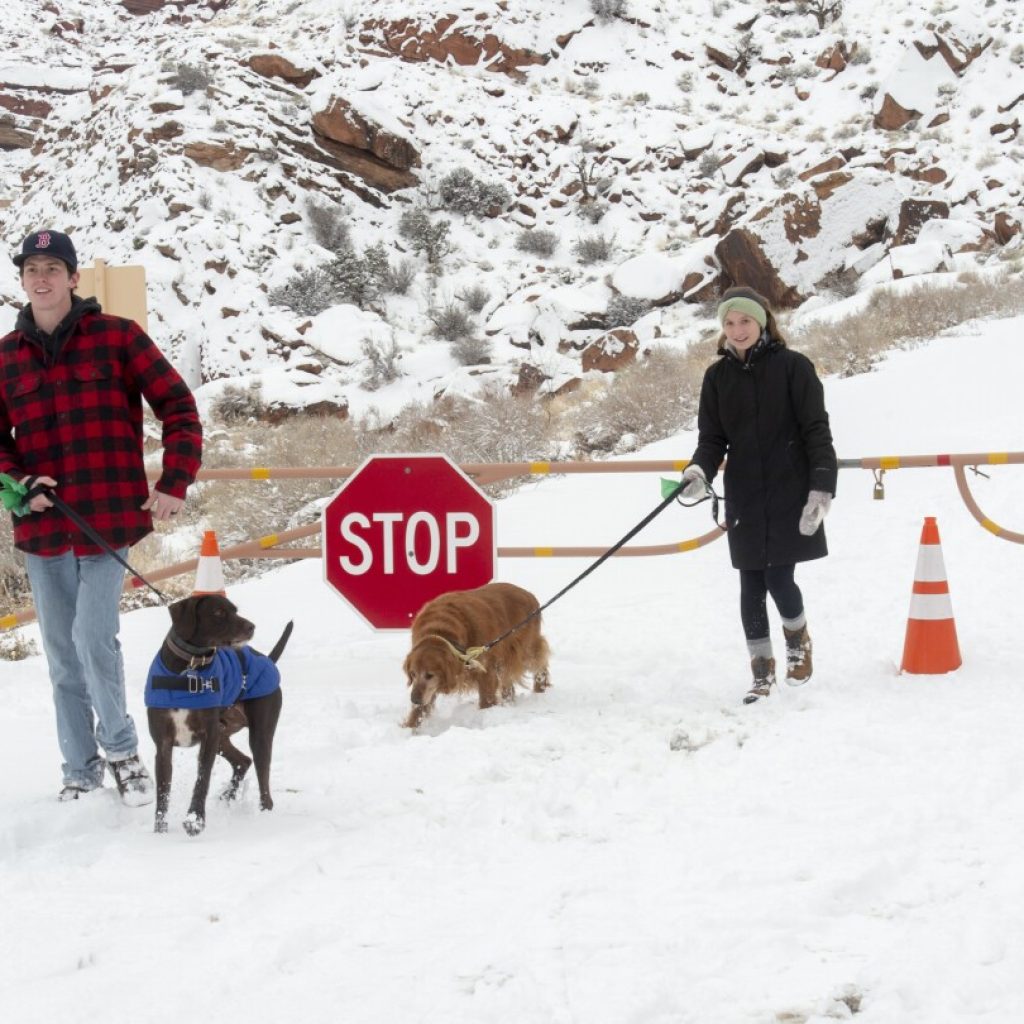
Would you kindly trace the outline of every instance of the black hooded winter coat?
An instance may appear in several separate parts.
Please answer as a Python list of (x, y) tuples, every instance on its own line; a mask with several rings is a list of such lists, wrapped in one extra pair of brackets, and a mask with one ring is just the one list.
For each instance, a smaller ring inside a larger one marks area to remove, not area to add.
[(720, 359), (707, 370), (702, 387), (698, 416), (698, 443), (693, 458), (711, 482), (725, 458), (724, 488), (725, 514), (732, 565), (738, 569), (761, 569), (819, 558), (828, 554), (823, 525), (810, 537), (799, 534), (799, 519), (810, 489), (835, 494), (838, 467), (821, 383), (810, 360), (764, 334), (743, 361), (726, 348), (720, 349)]

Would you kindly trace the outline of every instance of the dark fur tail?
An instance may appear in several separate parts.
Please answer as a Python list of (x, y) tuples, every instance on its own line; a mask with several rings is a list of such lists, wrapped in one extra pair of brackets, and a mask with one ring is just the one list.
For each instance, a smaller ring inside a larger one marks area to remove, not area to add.
[(272, 649), (268, 656), (272, 661), (276, 663), (286, 646), (293, 629), (293, 621), (289, 621), (283, 631), (281, 636)]

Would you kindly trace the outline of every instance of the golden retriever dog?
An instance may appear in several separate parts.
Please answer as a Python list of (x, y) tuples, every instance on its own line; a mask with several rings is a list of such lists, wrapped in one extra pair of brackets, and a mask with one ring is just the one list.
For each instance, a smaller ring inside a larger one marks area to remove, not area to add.
[(527, 671), (533, 675), (533, 692), (542, 692), (550, 686), (548, 670), (549, 647), (541, 632), (541, 617), (537, 615), (524, 626), (467, 663), (459, 655), (474, 647), (485, 645), (519, 624), (539, 607), (539, 601), (529, 592), (509, 583), (492, 583), (473, 590), (448, 592), (425, 604), (412, 621), (412, 646), (404, 664), (413, 706), (403, 726), (415, 729), (431, 712), (438, 694), (477, 692), (481, 710), (514, 698), (514, 688)]

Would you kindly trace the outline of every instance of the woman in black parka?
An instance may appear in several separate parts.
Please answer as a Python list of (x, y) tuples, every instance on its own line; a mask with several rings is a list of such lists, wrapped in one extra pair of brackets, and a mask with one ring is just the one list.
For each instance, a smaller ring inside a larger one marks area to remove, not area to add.
[(795, 564), (827, 555), (823, 520), (836, 490), (837, 464), (822, 387), (812, 363), (803, 355), (788, 348), (765, 298), (752, 289), (739, 287), (726, 290), (717, 312), (723, 331), (719, 341), (719, 359), (705, 373), (698, 412), (698, 445), (683, 475), (683, 497), (696, 498), (705, 493), (725, 458), (724, 488), (725, 514), (732, 565), (740, 571), (740, 609), (754, 680), (743, 702), (748, 703), (769, 695), (775, 682), (775, 663), (770, 637), (766, 597), (770, 593), (782, 619), (787, 655), (787, 683), (804, 684), (812, 673), (811, 645), (801, 592), (794, 579)]

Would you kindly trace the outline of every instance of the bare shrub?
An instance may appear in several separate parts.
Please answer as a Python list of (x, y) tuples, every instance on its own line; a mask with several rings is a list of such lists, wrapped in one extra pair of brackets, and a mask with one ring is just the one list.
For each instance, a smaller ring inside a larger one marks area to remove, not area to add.
[(432, 333), (436, 336), (448, 341), (455, 341), (466, 337), (472, 333), (474, 324), (467, 311), (461, 306), (454, 302), (449, 302), (442, 306), (434, 309), (427, 314), (433, 325)]
[(336, 203), (311, 198), (306, 201), (305, 208), (310, 227), (314, 238), (319, 245), (333, 253), (347, 252), (351, 250), (350, 230), (345, 217), (345, 212), (342, 206)]
[[(0, 617), (27, 606), (31, 603), (31, 595), (27, 577), (24, 568), (22, 555), (15, 549), (8, 516), (2, 516), (0, 520)], [(0, 637), (6, 635), (0, 632)]]
[(490, 293), (483, 285), (473, 285), (466, 289), (460, 298), (471, 312), (479, 314), (490, 299)]
[(558, 247), (559, 238), (556, 232), (542, 229), (524, 229), (519, 234), (516, 240), (516, 246), (517, 250), (545, 258), (552, 256)]
[(590, 0), (590, 5), (591, 9), (600, 22), (606, 23), (618, 18), (622, 18), (626, 16), (627, 10), (626, 0)]
[(697, 170), (698, 175), (703, 178), (709, 178), (714, 176), (720, 165), (719, 159), (710, 151), (706, 151), (701, 157), (698, 163)]
[(713, 350), (698, 345), (683, 352), (657, 345), (645, 359), (617, 375), (608, 388), (592, 401), (581, 404), (570, 413), (570, 423), (576, 443), (585, 452), (609, 452), (617, 449), (623, 437), (630, 436), (638, 446), (668, 436), (683, 428), (695, 415), (703, 373), (713, 357)]
[(265, 413), (266, 409), (263, 399), (260, 380), (253, 380), (245, 387), (233, 384), (226, 384), (220, 394), (212, 401), (210, 411), (214, 418), (226, 424), (235, 424), (261, 418)]
[(574, 245), (574, 252), (582, 264), (590, 264), (606, 261), (611, 258), (614, 247), (614, 236), (599, 234), (579, 238)]
[(0, 633), (0, 660), (9, 661), (21, 661), (40, 653), (38, 646), (34, 640), (19, 631)]
[(815, 285), (815, 290), (828, 292), (840, 298), (845, 298), (856, 294), (858, 288), (859, 276), (855, 269), (851, 268), (833, 270), (822, 277)]
[[(527, 397), (514, 396), (503, 391), (493, 391), (480, 400), (448, 396), (428, 404), (406, 407), (390, 426), (384, 443), (393, 451), (443, 451), (457, 463), (484, 462), (524, 462), (545, 460), (551, 457), (555, 444), (552, 438), (553, 422), (548, 406)], [(506, 481), (484, 487), (492, 497), (507, 493), (519, 486), (518, 481)]]
[(472, 366), (490, 362), (492, 348), (490, 340), (485, 337), (469, 334), (458, 338), (452, 341), (450, 347), (453, 356), (461, 366)]
[(389, 264), (383, 280), (383, 291), (400, 295), (407, 294), (415, 279), (417, 270), (415, 262), (410, 259), (403, 259), (394, 264)]
[(361, 383), (366, 390), (374, 391), (398, 379), (401, 375), (401, 353), (394, 339), (378, 340), (366, 337), (361, 344), (361, 351), (368, 364)]
[(186, 63), (183, 62), (173, 66), (166, 83), (186, 96), (200, 90), (205, 92), (213, 83), (213, 76), (206, 66)]

